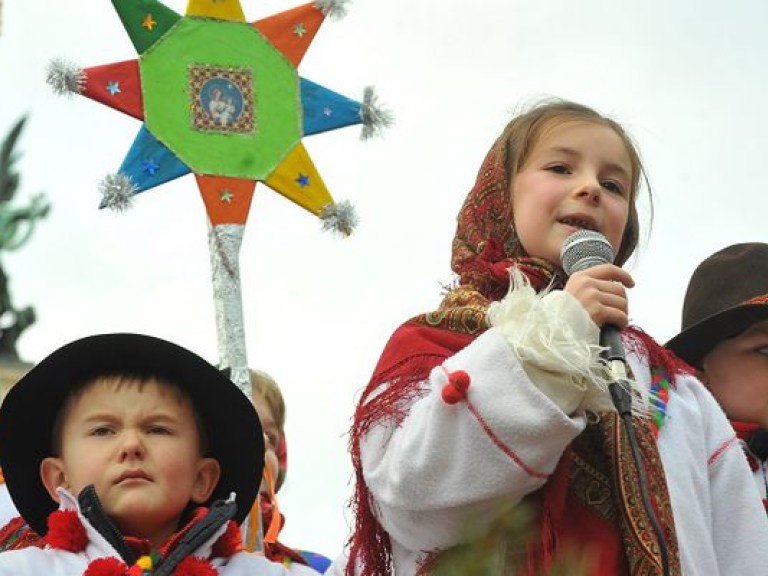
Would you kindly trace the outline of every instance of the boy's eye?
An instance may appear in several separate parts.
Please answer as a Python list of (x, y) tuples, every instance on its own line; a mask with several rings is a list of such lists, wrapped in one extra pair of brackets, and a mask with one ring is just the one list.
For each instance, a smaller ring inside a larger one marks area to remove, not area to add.
[(171, 434), (171, 430), (164, 426), (155, 425), (148, 428), (148, 433), (156, 435), (167, 435)]
[(105, 426), (99, 426), (94, 428), (90, 431), (90, 435), (99, 437), (102, 436), (107, 436), (113, 434), (112, 428)]
[(756, 352), (764, 356), (768, 356), (768, 345), (764, 345), (766, 346), (761, 346), (756, 349)]

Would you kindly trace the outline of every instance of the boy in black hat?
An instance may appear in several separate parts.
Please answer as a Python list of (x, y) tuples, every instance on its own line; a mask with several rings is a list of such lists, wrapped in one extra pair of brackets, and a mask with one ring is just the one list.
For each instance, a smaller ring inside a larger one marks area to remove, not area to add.
[(133, 334), (110, 334), (87, 337), (62, 347), (40, 362), (11, 390), (0, 409), (0, 461), (13, 502), (30, 527), (45, 538), (47, 546), (7, 552), (0, 555), (0, 574), (62, 576), (174, 575), (189, 576), (281, 575), (284, 568), (243, 550), (237, 525), (244, 519), (255, 499), (264, 461), (264, 441), (256, 411), (243, 393), (214, 367), (184, 348), (157, 338)]
[(766, 493), (768, 446), (768, 335), (768, 243), (741, 243), (729, 246), (713, 254), (700, 263), (691, 277), (684, 301), (681, 332), (667, 343), (668, 347), (698, 370), (700, 377), (720, 403), (741, 439), (765, 504)]

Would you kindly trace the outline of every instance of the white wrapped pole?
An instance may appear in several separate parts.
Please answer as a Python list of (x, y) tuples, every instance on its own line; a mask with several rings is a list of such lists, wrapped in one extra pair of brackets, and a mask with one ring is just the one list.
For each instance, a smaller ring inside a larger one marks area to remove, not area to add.
[(232, 381), (251, 399), (251, 386), (246, 351), (241, 287), (239, 267), (239, 254), (245, 227), (241, 224), (221, 224), (209, 227), (209, 241), (218, 343), (221, 366), (230, 368)]
[[(252, 400), (252, 387), (248, 367), (245, 340), (244, 323), (239, 265), (239, 255), (245, 228), (243, 224), (220, 224), (215, 226), (209, 225), (209, 242), (218, 344), (221, 366), (230, 368), (230, 378), (248, 398)], [(249, 543), (253, 540), (252, 551), (264, 552), (260, 496), (257, 496), (256, 504), (241, 525), (241, 532), (244, 542)], [(252, 519), (255, 509), (257, 517)]]

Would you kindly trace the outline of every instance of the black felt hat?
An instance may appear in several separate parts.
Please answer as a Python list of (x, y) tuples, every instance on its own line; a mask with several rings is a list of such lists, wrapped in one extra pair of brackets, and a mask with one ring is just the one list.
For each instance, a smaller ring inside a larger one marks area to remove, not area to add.
[(51, 439), (54, 420), (70, 391), (99, 376), (110, 375), (160, 379), (176, 385), (188, 395), (199, 417), (205, 432), (208, 455), (220, 463), (221, 477), (208, 502), (229, 497), (231, 492), (236, 492), (238, 509), (235, 519), (239, 524), (246, 517), (257, 495), (264, 463), (264, 444), (261, 426), (253, 405), (241, 390), (213, 366), (189, 350), (159, 338), (136, 334), (104, 334), (84, 338), (61, 347), (36, 365), (11, 389), (0, 408), (0, 461), (10, 495), (20, 513), (31, 527), (41, 535), (47, 532), (47, 516), (58, 506), (50, 497), (40, 478), (40, 462), (52, 454)]
[(742, 243), (730, 246), (715, 253), (700, 263), (691, 277), (684, 301), (681, 332), (667, 343), (668, 347), (694, 367), (701, 369), (704, 357), (722, 341), (736, 336), (753, 324), (768, 318), (768, 243)]

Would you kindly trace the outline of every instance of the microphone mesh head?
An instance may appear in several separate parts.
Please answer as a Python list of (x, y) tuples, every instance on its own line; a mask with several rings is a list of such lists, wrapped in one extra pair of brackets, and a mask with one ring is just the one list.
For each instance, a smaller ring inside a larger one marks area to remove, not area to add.
[(604, 235), (595, 231), (583, 229), (573, 233), (566, 238), (561, 249), (561, 256), (562, 268), (568, 276), (576, 272), (602, 264), (614, 262), (614, 250)]

